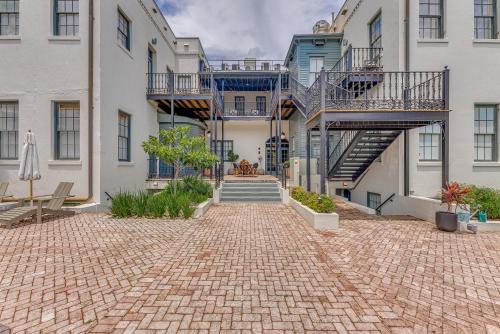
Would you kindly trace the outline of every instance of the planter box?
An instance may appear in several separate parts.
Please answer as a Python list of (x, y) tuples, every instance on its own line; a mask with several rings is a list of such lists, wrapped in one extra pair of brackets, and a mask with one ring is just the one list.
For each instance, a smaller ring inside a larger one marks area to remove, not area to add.
[(214, 202), (213, 198), (211, 198), (204, 202), (199, 204), (196, 209), (193, 215), (193, 218), (199, 218), (203, 216), (209, 209), (213, 204)]
[(290, 197), (289, 200), (290, 205), (314, 228), (318, 230), (327, 231), (334, 231), (338, 229), (339, 225), (339, 217), (337, 213), (325, 214), (321, 213), (317, 213)]

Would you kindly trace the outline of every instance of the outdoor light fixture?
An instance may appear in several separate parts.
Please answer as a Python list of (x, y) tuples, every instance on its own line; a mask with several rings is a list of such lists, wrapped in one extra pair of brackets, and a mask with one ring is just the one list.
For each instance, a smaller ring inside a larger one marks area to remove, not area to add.
[(282, 132), (281, 135), (281, 140), (285, 140), (286, 138), (286, 136), (284, 132)]
[(153, 38), (152, 40), (152, 44), (155, 45), (157, 44), (157, 38)]

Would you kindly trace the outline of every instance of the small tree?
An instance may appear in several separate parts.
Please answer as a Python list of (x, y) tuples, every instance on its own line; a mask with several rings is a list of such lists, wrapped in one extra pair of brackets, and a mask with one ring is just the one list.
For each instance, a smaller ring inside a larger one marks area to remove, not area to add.
[(142, 143), (142, 147), (147, 154), (155, 156), (166, 164), (172, 164), (174, 171), (173, 181), (174, 183), (174, 192), (176, 192), (176, 183), (183, 168), (188, 165), (200, 170), (211, 167), (218, 161), (218, 157), (210, 152), (205, 143), (205, 138), (200, 136), (198, 137), (189, 136), (189, 126), (179, 126), (168, 130), (160, 130), (158, 138), (151, 136), (148, 141)]

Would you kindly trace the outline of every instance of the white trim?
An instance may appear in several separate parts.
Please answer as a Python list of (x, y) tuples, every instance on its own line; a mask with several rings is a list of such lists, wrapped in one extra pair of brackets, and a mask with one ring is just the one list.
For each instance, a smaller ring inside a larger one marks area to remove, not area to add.
[(0, 166), (19, 166), (20, 164), (20, 160), (9, 160), (5, 159), (7, 160), (0, 160)]
[(0, 35), (0, 41), (4, 40), (7, 41), (12, 41), (21, 40), (21, 36), (19, 35)]
[(482, 167), (491, 167), (500, 168), (500, 162), (497, 162), (493, 161), (491, 162), (475, 162), (473, 163), (473, 167), (477, 167), (481, 168)]
[(74, 42), (81, 42), (81, 38), (80, 36), (66, 35), (51, 35), (48, 37), (48, 41), (53, 41), (57, 42), (61, 41), (61, 42), (65, 41)]
[(80, 160), (49, 160), (48, 162), (48, 166), (82, 166), (82, 161)]
[(135, 166), (135, 162), (131, 161), (130, 162), (128, 161), (119, 161), (117, 165), (119, 167), (133, 167)]
[(417, 167), (440, 167), (442, 166), (442, 162), (440, 161), (420, 161), (417, 163)]
[(119, 48), (123, 51), (133, 60), (134, 58), (131, 53), (131, 51), (127, 49), (127, 48), (122, 45), (121, 45), (119, 41), (116, 42), (116, 43)]
[(419, 38), (418, 40), (417, 38), (417, 43), (420, 44), (447, 44), (449, 43), (448, 39), (445, 38), (441, 39), (425, 39)]
[(499, 44), (500, 46), (500, 39), (473, 39), (473, 43), (476, 44)]

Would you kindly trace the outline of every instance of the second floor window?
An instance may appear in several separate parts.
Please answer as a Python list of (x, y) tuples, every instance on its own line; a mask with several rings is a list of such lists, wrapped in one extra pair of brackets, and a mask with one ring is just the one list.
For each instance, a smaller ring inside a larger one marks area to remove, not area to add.
[(493, 161), (497, 159), (497, 117), (498, 109), (496, 105), (479, 105), (475, 107), (474, 120), (474, 143), (475, 161)]
[(373, 48), (382, 48), (382, 19), (381, 14), (378, 14), (372, 21), (369, 25), (369, 33), (370, 47)]
[(0, 159), (18, 159), (18, 102), (0, 102)]
[(239, 114), (243, 114), (245, 111), (245, 97), (243, 96), (236, 96), (235, 99), (235, 109), (238, 113)]
[(55, 0), (54, 19), (55, 19), (54, 26), (54, 35), (69, 36), (75, 36), (79, 34), (79, 0)]
[(55, 103), (55, 118), (56, 130), (55, 137), (56, 141), (55, 154), (55, 158), (59, 160), (78, 160), (80, 157), (80, 112), (79, 103)]
[(419, 7), (419, 34), (420, 38), (425, 39), (438, 39), (443, 38), (443, 4), (442, 0), (420, 0)]
[(309, 80), (309, 85), (312, 86), (315, 82), (321, 71), (321, 70), (324, 66), (324, 57), (310, 57), (310, 61)]
[(118, 29), (117, 27), (118, 40), (119, 42), (125, 49), (130, 50), (130, 22), (121, 11), (118, 11)]
[(266, 113), (266, 97), (264, 96), (260, 96), (256, 97), (256, 109), (259, 113), (261, 115)]
[(19, 0), (0, 0), (0, 35), (19, 35)]
[(476, 39), (497, 39), (497, 9), (496, 0), (474, 0), (474, 30)]

